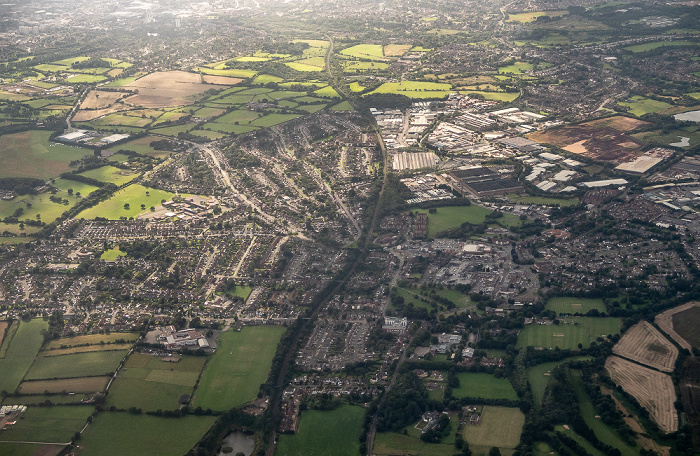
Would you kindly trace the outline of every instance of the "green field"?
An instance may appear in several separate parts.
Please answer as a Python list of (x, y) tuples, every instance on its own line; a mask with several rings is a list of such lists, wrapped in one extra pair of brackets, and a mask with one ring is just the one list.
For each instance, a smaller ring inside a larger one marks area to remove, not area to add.
[(389, 64), (381, 62), (352, 61), (344, 62), (344, 71), (349, 73), (353, 73), (371, 70), (384, 70), (388, 68)]
[(103, 253), (100, 257), (101, 260), (110, 261), (114, 261), (118, 258), (122, 256), (126, 256), (125, 252), (120, 251), (119, 246), (112, 248), (105, 251)]
[(241, 332), (228, 331), (219, 336), (218, 347), (215, 354), (206, 366), (194, 398), (194, 407), (199, 406), (205, 409), (210, 408), (214, 410), (227, 410), (252, 400), (257, 396), (260, 386), (266, 379), (274, 353), (285, 328), (276, 326), (244, 327)]
[[(77, 194), (79, 193), (81, 197), (90, 196), (88, 195), (99, 188), (85, 183), (72, 180), (59, 178), (54, 181), (51, 185), (57, 188), (66, 192), (70, 189), (73, 189), (73, 194)], [(57, 193), (64, 198), (70, 198), (67, 193), (65, 194)]]
[(460, 386), (453, 389), (453, 395), (457, 398), (468, 397), (490, 399), (508, 399), (514, 401), (518, 399), (513, 387), (507, 379), (499, 379), (490, 374), (484, 373), (459, 373)]
[(263, 127), (269, 127), (298, 118), (301, 115), (297, 114), (283, 114), (271, 113), (257, 119), (251, 123), (252, 126)]
[(569, 372), (569, 379), (576, 395), (578, 401), (582, 416), (587, 425), (594, 431), (597, 438), (603, 442), (620, 450), (623, 456), (631, 456), (639, 454), (639, 447), (632, 448), (628, 445), (609, 427), (599, 419), (596, 418), (597, 414), (591, 401), (585, 391), (580, 372), (571, 370)]
[(560, 425), (555, 426), (555, 430), (562, 433), (575, 440), (579, 444), (592, 456), (603, 456), (606, 454), (601, 451), (597, 449), (588, 441), (580, 435), (575, 432), (571, 429), (567, 429)]
[(635, 95), (627, 101), (617, 103), (630, 108), (628, 112), (637, 116), (641, 116), (648, 113), (653, 113), (671, 108), (671, 104), (661, 101), (651, 99)]
[(67, 378), (94, 376), (100, 376), (115, 371), (126, 354), (128, 350), (117, 350), (113, 351), (90, 352), (48, 357), (38, 357), (27, 374), (25, 378), (29, 380), (36, 379)]
[[(120, 145), (119, 144), (118, 149), (130, 150), (139, 154), (158, 158), (168, 157), (172, 152), (169, 151), (157, 150), (150, 146), (150, 143), (163, 139), (152, 136), (147, 136), (145, 137), (136, 139)], [(197, 115), (200, 115), (198, 111)]]
[(372, 92), (372, 94), (379, 93), (391, 93), (404, 95), (410, 98), (418, 99), (435, 98), (445, 98), (451, 91), (451, 85), (446, 83), (425, 82), (411, 81), (403, 81), (401, 82), (388, 82), (383, 84)]
[(104, 166), (99, 168), (94, 169), (80, 173), (83, 176), (98, 180), (98, 181), (108, 183), (113, 183), (118, 186), (120, 186), (136, 178), (139, 175), (130, 170), (125, 170), (111, 166)]
[(528, 380), (531, 386), (531, 388), (535, 405), (538, 409), (544, 396), (545, 390), (550, 378), (549, 374), (557, 366), (571, 361), (588, 360), (593, 359), (590, 357), (574, 357), (558, 361), (544, 363), (529, 367), (527, 371)]
[(417, 438), (397, 433), (376, 433), (374, 441), (374, 445), (372, 451), (372, 455), (383, 456), (395, 455), (418, 456), (446, 456), (456, 453), (455, 445), (425, 443)]
[(511, 102), (519, 97), (519, 92), (497, 92), (475, 91), (460, 91), (460, 93), (465, 95), (476, 94), (482, 95), (486, 100), (490, 100), (504, 102)]
[(519, 333), (517, 347), (533, 346), (552, 349), (556, 347), (563, 349), (577, 349), (580, 342), (586, 348), (598, 337), (619, 333), (620, 325), (619, 319), (613, 318), (573, 317), (561, 320), (560, 325), (546, 325), (532, 324), (528, 325)]
[(100, 345), (104, 342), (106, 344), (112, 344), (121, 339), (127, 342), (136, 341), (139, 337), (139, 333), (131, 332), (112, 332), (108, 334), (89, 334), (71, 337), (62, 338), (48, 342), (43, 350), (61, 349), (61, 348), (91, 345)]
[[(97, 217), (103, 217), (112, 220), (117, 220), (121, 217), (137, 217), (140, 213), (149, 211), (151, 206), (156, 207), (160, 205), (162, 200), (170, 200), (175, 194), (157, 189), (145, 187), (138, 184), (133, 184), (118, 191), (107, 200), (100, 203), (96, 206), (87, 209), (81, 212), (78, 216), (79, 218), (90, 219)], [(189, 196), (185, 194), (180, 195), (184, 197)], [(128, 209), (123, 206), (129, 204)], [(140, 208), (143, 203), (145, 209)]]
[(15, 425), (7, 427), (2, 433), (2, 440), (11, 441), (23, 441), (69, 443), (75, 432), (81, 430), (85, 424), (87, 419), (94, 411), (94, 407), (88, 406), (55, 406), (51, 407), (29, 407)]
[(242, 78), (246, 79), (254, 76), (258, 73), (252, 70), (234, 69), (215, 69), (203, 67), (195, 68), (195, 71), (199, 71), (203, 74), (218, 76), (234, 77), (238, 78)]
[(528, 196), (519, 196), (515, 194), (506, 195), (510, 201), (520, 204), (531, 204), (549, 206), (556, 206), (565, 207), (578, 205), (579, 201), (578, 198), (570, 198), (566, 199), (546, 197)]
[(152, 132), (161, 135), (177, 137), (179, 133), (186, 133), (192, 129), (197, 125), (194, 123), (186, 123), (188, 124), (179, 125), (168, 127), (153, 129)]
[(28, 322), (21, 322), (13, 338), (8, 341), (3, 341), (3, 345), (8, 342), (10, 342), (4, 357), (0, 359), (0, 391), (14, 392), (23, 378), (27, 371), (31, 366), (43, 342), (43, 336), (41, 332), (48, 328), (48, 324), (41, 319), (35, 319)]
[(571, 314), (578, 313), (585, 314), (589, 311), (594, 309), (604, 313), (606, 309), (602, 299), (593, 299), (564, 297), (557, 297), (549, 299), (546, 305), (546, 309), (551, 310), (559, 314)]
[(647, 43), (625, 47), (623, 49), (636, 53), (645, 52), (659, 48), (664, 47), (687, 46), (696, 46), (699, 44), (694, 42), (686, 41), (662, 41), (656, 42)]
[(334, 111), (350, 111), (354, 110), (353, 106), (347, 101), (343, 101), (343, 102), (337, 104), (331, 107), (330, 109)]
[(361, 407), (344, 405), (334, 411), (324, 411), (308, 410), (303, 412), (297, 433), (293, 435), (281, 434), (275, 454), (279, 456), (323, 456), (327, 455), (342, 456), (354, 456), (359, 454), (361, 429), (365, 410)]
[[(60, 197), (64, 201), (68, 200), (68, 204), (58, 203), (50, 200), (51, 193), (42, 193), (35, 195), (24, 195), (16, 197), (11, 200), (0, 200), (0, 218), (11, 216), (19, 209), (23, 210), (18, 220), (33, 219), (39, 219), (46, 223), (50, 223), (74, 205), (80, 197), (75, 194), (71, 196), (64, 192), (57, 192), (56, 196)], [(30, 227), (25, 227), (25, 232), (28, 232)]]
[(362, 92), (367, 87), (365, 87), (359, 84), (361, 83), (355, 82), (353, 82), (349, 84), (349, 87), (352, 92)]
[(340, 51), (340, 54), (352, 57), (368, 59), (375, 60), (382, 59), (384, 56), (383, 48), (381, 45), (371, 44), (359, 44)]
[(518, 74), (525, 71), (529, 71), (533, 70), (534, 66), (533, 64), (526, 62), (516, 62), (511, 65), (497, 68), (500, 74)]
[[(492, 212), (488, 209), (474, 205), (468, 206), (456, 206), (438, 207), (436, 213), (431, 213), (426, 209), (418, 209), (413, 212), (426, 213), (428, 216), (428, 236), (432, 237), (437, 234), (448, 229), (459, 227), (462, 223), (481, 224), (486, 220), (485, 216)], [(503, 217), (497, 220), (501, 223), (516, 223), (517, 217), (505, 213)]]
[(700, 128), (696, 126), (687, 127), (671, 130), (666, 133), (660, 130), (656, 130), (638, 133), (631, 135), (635, 138), (649, 144), (658, 144), (662, 145), (681, 144), (681, 138), (688, 138), (687, 145), (680, 146), (678, 145), (675, 147), (694, 147), (700, 144)]
[(135, 407), (148, 411), (177, 409), (180, 396), (184, 394), (191, 395), (200, 373), (206, 361), (206, 357), (182, 356), (177, 363), (162, 361), (160, 357), (144, 354), (132, 354), (129, 358), (111, 386), (106, 405), (124, 409)]
[(0, 159), (8, 166), (4, 166), (4, 171), (0, 172), (0, 178), (9, 177), (27, 177), (46, 178), (55, 177), (62, 173), (70, 170), (69, 163), (82, 158), (86, 155), (92, 155), (92, 151), (56, 143), (49, 143), (50, 131), (27, 131), (0, 136)]
[(509, 14), (507, 22), (516, 22), (527, 23), (535, 21), (539, 17), (543, 16), (556, 17), (561, 17), (570, 13), (566, 10), (555, 10), (551, 11), (527, 12), (521, 13)]
[(479, 453), (479, 447), (485, 448), (484, 454), (491, 447), (498, 447), (502, 449), (512, 449), (516, 447), (520, 440), (520, 436), (525, 419), (524, 415), (518, 408), (513, 408), (494, 406), (484, 406), (483, 409), (481, 423), (477, 425), (466, 424), (463, 430), (463, 436), (475, 453)]
[(94, 455), (105, 456), (180, 455), (187, 453), (208, 430), (213, 424), (216, 418), (211, 416), (189, 416), (178, 418), (163, 418), (146, 415), (135, 415), (116, 412), (99, 414), (83, 434), (79, 442), (80, 447), (77, 451), (77, 455), (90, 456)]

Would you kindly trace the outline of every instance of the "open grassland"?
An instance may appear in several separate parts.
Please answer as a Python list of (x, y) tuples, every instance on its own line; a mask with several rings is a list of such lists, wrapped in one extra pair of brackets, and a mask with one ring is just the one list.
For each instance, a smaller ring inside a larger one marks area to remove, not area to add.
[(509, 381), (503, 378), (497, 378), (490, 374), (484, 373), (459, 373), (460, 386), (453, 389), (453, 395), (458, 398), (466, 397), (490, 399), (501, 399), (518, 400), (517, 395)]
[[(68, 195), (67, 192), (59, 192), (55, 195), (61, 197), (63, 202), (59, 203), (51, 201), (50, 197), (54, 196), (49, 193), (42, 193), (35, 195), (25, 195), (19, 196), (11, 200), (0, 200), (0, 218), (11, 216), (18, 210), (21, 209), (20, 220), (31, 219), (39, 219), (44, 222), (49, 223), (53, 221), (76, 203), (81, 198), (76, 195)], [(30, 232), (26, 229), (31, 227), (25, 227), (25, 232)]]
[(117, 247), (109, 249), (103, 252), (101, 256), (100, 257), (101, 260), (110, 261), (115, 261), (117, 258), (128, 255), (124, 252), (120, 251), (119, 247), (117, 245)]
[(379, 456), (399, 455), (414, 456), (442, 456), (449, 455), (455, 452), (454, 445), (438, 444), (433, 444), (424, 442), (417, 438), (397, 433), (377, 433), (375, 436), (372, 454)]
[(64, 392), (69, 393), (91, 393), (103, 391), (107, 384), (109, 377), (89, 377), (53, 380), (49, 380), (27, 381), (20, 384), (19, 389), (19, 393), (28, 395), (49, 393), (47, 394), (56, 394)]
[(130, 170), (125, 170), (111, 166), (105, 166), (84, 172), (80, 175), (87, 177), (106, 183), (113, 183), (118, 186), (120, 186), (136, 178), (139, 175)]
[(187, 453), (208, 430), (213, 424), (216, 418), (211, 416), (187, 416), (179, 418), (163, 418), (146, 415), (135, 415), (124, 413), (115, 412), (99, 414), (81, 437), (78, 455), (89, 456), (96, 455), (107, 456), (179, 455)]
[(365, 410), (361, 407), (344, 405), (333, 411), (322, 411), (310, 410), (304, 411), (301, 417), (298, 431), (293, 435), (281, 435), (275, 454), (279, 456), (312, 456), (316, 455), (353, 456), (359, 453), (360, 445), (359, 439)]
[(40, 319), (35, 319), (28, 322), (21, 322), (9, 345), (4, 357), (0, 361), (0, 391), (14, 392), (31, 366), (43, 342), (42, 331), (48, 328), (48, 324)]
[(419, 99), (429, 99), (434, 98), (438, 99), (446, 97), (451, 91), (451, 85), (446, 83), (425, 82), (413, 81), (403, 81), (401, 82), (388, 82), (383, 84), (371, 93), (387, 93), (404, 95), (410, 98)]
[[(682, 347), (691, 351), (693, 346), (699, 347), (698, 340), (692, 343), (683, 336), (692, 338), (697, 337), (697, 323), (700, 319), (700, 302), (693, 301), (671, 309), (659, 314), (655, 318), (655, 323), (678, 344)], [(676, 329), (683, 329), (684, 335), (679, 334)], [(690, 326), (691, 331), (685, 331), (686, 325)], [(674, 328), (677, 323), (679, 328)], [(687, 315), (684, 313), (690, 311)]]
[[(693, 126), (675, 129), (666, 132), (662, 130), (655, 130), (637, 133), (630, 135), (634, 138), (642, 141), (647, 144), (672, 145), (685, 148), (695, 147), (700, 144), (700, 128)], [(681, 142), (681, 138), (687, 138), (687, 142)]]
[(67, 378), (79, 377), (99, 376), (114, 372), (126, 354), (128, 350), (120, 350), (116, 351), (91, 352), (51, 357), (38, 357), (25, 377), (27, 380), (42, 379)]
[(133, 332), (113, 332), (109, 334), (96, 334), (76, 336), (72, 337), (62, 338), (48, 342), (44, 349), (49, 350), (72, 347), (87, 345), (98, 345), (104, 342), (105, 344), (114, 343), (118, 340), (123, 340), (127, 342), (132, 342), (137, 340), (140, 334)]
[(665, 110), (670, 108), (673, 106), (668, 103), (635, 95), (627, 101), (619, 102), (618, 104), (629, 108), (629, 113), (639, 116), (649, 113), (653, 113)]
[(486, 100), (490, 100), (502, 102), (511, 102), (519, 97), (519, 92), (498, 92), (476, 91), (460, 91), (461, 94), (466, 95), (470, 95), (475, 94), (482, 95)]
[(172, 152), (168, 151), (157, 150), (149, 145), (153, 142), (163, 139), (152, 136), (148, 136), (136, 139), (120, 145), (119, 144), (118, 149), (130, 150), (139, 154), (149, 156), (156, 158), (161, 158), (169, 156)]
[(6, 165), (0, 173), (0, 178), (11, 177), (29, 177), (44, 178), (55, 177), (62, 173), (70, 170), (69, 163), (92, 153), (91, 151), (61, 144), (49, 142), (50, 131), (27, 131), (25, 132), (17, 133), (0, 136), (0, 160)]
[(633, 456), (639, 454), (639, 449), (631, 447), (624, 442), (616, 432), (600, 420), (590, 399), (585, 390), (579, 371), (570, 370), (568, 377), (576, 396), (582, 417), (587, 425), (593, 430), (597, 438), (603, 442), (615, 448), (619, 449), (623, 456)]
[(570, 13), (566, 10), (553, 10), (551, 11), (546, 11), (528, 12), (512, 14), (508, 14), (508, 22), (514, 22), (527, 23), (536, 21), (538, 17), (546, 16), (551, 17), (561, 17)]
[(177, 410), (179, 397), (184, 394), (191, 395), (197, 381), (206, 361), (206, 357), (186, 356), (181, 356), (177, 362), (171, 362), (174, 358), (164, 361), (158, 356), (134, 353), (130, 356), (111, 387), (107, 401), (107, 405), (125, 409), (132, 407), (141, 408), (148, 411), (160, 410)]
[(381, 45), (371, 44), (360, 44), (345, 49), (339, 52), (340, 54), (352, 57), (375, 60), (380, 59), (384, 57), (383, 47)]
[[(426, 213), (428, 216), (428, 236), (432, 237), (441, 232), (449, 229), (459, 227), (462, 223), (479, 224), (484, 223), (486, 215), (492, 212), (488, 209), (474, 205), (468, 206), (456, 206), (438, 207), (435, 213), (431, 213), (426, 209), (419, 209), (414, 212)], [(505, 215), (497, 220), (501, 223), (517, 223), (517, 217), (509, 215)]]
[(2, 431), (2, 440), (13, 441), (56, 442), (70, 442), (74, 433), (82, 429), (88, 418), (94, 411), (94, 407), (88, 406), (56, 406), (52, 407), (29, 407), (16, 424)]
[(196, 392), (195, 391), (194, 406), (200, 406), (204, 409), (210, 408), (214, 410), (227, 410), (252, 400), (257, 396), (260, 386), (266, 379), (274, 353), (285, 328), (273, 326), (260, 326), (258, 327), (244, 327), (241, 332), (227, 331), (220, 336), (218, 347), (215, 354), (207, 364)]
[[(160, 205), (163, 200), (170, 200), (175, 194), (157, 189), (144, 187), (138, 184), (133, 184), (118, 191), (107, 200), (100, 203), (96, 206), (86, 209), (79, 214), (78, 218), (93, 219), (96, 217), (103, 217), (112, 220), (117, 220), (121, 217), (137, 217), (140, 213), (149, 211), (151, 206), (156, 207)], [(184, 197), (190, 195), (180, 194)], [(128, 207), (124, 206), (128, 203)]]
[(330, 109), (334, 111), (350, 111), (354, 110), (353, 106), (347, 101), (343, 101), (343, 102), (337, 104), (331, 107)]
[(67, 348), (50, 350), (40, 352), (43, 357), (60, 356), (70, 354), (104, 351), (123, 350), (131, 348), (133, 344), (131, 343), (113, 343), (115, 344), (95, 345), (82, 346)]
[(67, 179), (58, 178), (51, 185), (66, 193), (65, 194), (60, 192), (56, 194), (65, 199), (70, 197), (67, 192), (70, 189), (72, 189), (74, 195), (79, 193), (82, 197), (89, 196), (88, 195), (99, 188), (89, 184)]
[(47, 445), (39, 444), (17, 443), (6, 443), (0, 442), (0, 453), (4, 456), (54, 456), (59, 454), (64, 447), (63, 445)]
[(483, 406), (481, 423), (478, 425), (465, 425), (463, 431), (463, 437), (471, 446), (486, 447), (496, 447), (508, 449), (513, 449), (518, 445), (525, 419), (524, 415), (519, 409), (515, 408), (492, 406)]
[(665, 47), (690, 46), (698, 46), (698, 43), (687, 41), (661, 41), (657, 42), (653, 42), (629, 46), (622, 49), (635, 53), (646, 52), (660, 48)]
[(672, 372), (678, 355), (678, 349), (647, 321), (643, 321), (630, 328), (613, 348), (613, 353), (631, 360), (665, 372)]
[(664, 432), (675, 432), (678, 428), (678, 415), (674, 403), (677, 399), (673, 383), (670, 375), (661, 373), (615, 356), (611, 356), (606, 360), (605, 367), (613, 381), (619, 385), (627, 392), (636, 398), (639, 403), (649, 412), (650, 416)]
[(530, 204), (548, 206), (554, 206), (565, 207), (578, 205), (579, 201), (579, 198), (566, 198), (568, 199), (560, 198), (543, 197), (527, 196), (519, 196), (515, 194), (509, 194), (507, 196), (509, 200), (519, 204)]
[(585, 314), (591, 310), (596, 310), (600, 312), (605, 312), (606, 310), (604, 303), (601, 299), (575, 298), (570, 297), (558, 297), (554, 298), (550, 298), (547, 302), (546, 309), (551, 310), (559, 314), (574, 314), (576, 313)]
[(366, 71), (377, 70), (384, 70), (388, 68), (389, 64), (382, 62), (353, 61), (348, 61), (344, 63), (343, 70), (348, 73), (354, 73)]
[(556, 347), (563, 349), (577, 349), (580, 342), (586, 348), (598, 337), (603, 337), (619, 333), (620, 325), (619, 319), (615, 318), (571, 317), (561, 320), (560, 325), (547, 325), (533, 324), (527, 325), (519, 334), (517, 346), (521, 347), (532, 346), (552, 349)]
[(553, 369), (562, 364), (574, 361), (592, 360), (592, 357), (578, 357), (568, 358), (558, 361), (544, 363), (529, 367), (527, 370), (527, 375), (531, 388), (535, 405), (538, 410), (543, 398), (546, 387), (550, 379), (550, 374)]

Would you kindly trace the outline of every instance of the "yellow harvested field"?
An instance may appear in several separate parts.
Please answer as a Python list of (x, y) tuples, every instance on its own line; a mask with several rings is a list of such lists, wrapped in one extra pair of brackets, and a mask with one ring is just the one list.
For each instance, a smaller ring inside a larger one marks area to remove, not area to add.
[(243, 81), (243, 79), (222, 76), (206, 75), (202, 75), (202, 80), (208, 84), (223, 85), (235, 85)]
[(139, 90), (138, 94), (130, 96), (125, 101), (131, 104), (144, 107), (155, 108), (180, 106), (193, 104), (198, 95), (212, 88), (207, 84), (202, 83), (202, 78), (200, 74), (181, 71), (170, 71), (166, 72), (155, 72), (127, 84), (125, 88)]
[(649, 413), (651, 417), (661, 430), (667, 433), (678, 431), (678, 415), (674, 404), (677, 398), (671, 376), (651, 369), (615, 356), (611, 356), (606, 360), (605, 367), (613, 381), (634, 397)]
[(93, 120), (101, 117), (107, 115), (126, 110), (126, 107), (121, 104), (116, 104), (108, 108), (103, 109), (87, 110), (80, 110), (73, 116), (72, 120), (76, 122), (84, 122)]
[(44, 394), (45, 392), (52, 393), (60, 393), (64, 392), (71, 393), (90, 393), (103, 391), (110, 377), (99, 376), (101, 377), (87, 377), (67, 379), (50, 380), (28, 381), (23, 382), (19, 387), (20, 394)]
[(642, 321), (631, 328), (630, 328), (613, 348), (613, 353), (631, 360), (665, 372), (672, 372), (678, 355), (678, 349), (657, 330), (649, 323)]
[(384, 47), (384, 55), (389, 57), (392, 56), (402, 56), (412, 48), (412, 45), (389, 44)]
[(81, 110), (89, 109), (90, 110), (107, 108), (113, 105), (119, 99), (127, 97), (129, 93), (116, 92), (93, 90), (88, 93), (88, 94), (80, 106)]
[(660, 314), (655, 317), (655, 323), (667, 334), (683, 348), (685, 348), (692, 352), (692, 345), (681, 336), (674, 330), (672, 318), (675, 314), (685, 311), (696, 306), (700, 306), (700, 302), (693, 301), (668, 310)]
[(45, 350), (49, 350), (86, 345), (93, 345), (100, 344), (100, 342), (113, 343), (121, 339), (128, 342), (137, 340), (139, 336), (138, 333), (128, 332), (116, 332), (108, 334), (98, 334), (84, 335), (53, 340), (46, 345)]

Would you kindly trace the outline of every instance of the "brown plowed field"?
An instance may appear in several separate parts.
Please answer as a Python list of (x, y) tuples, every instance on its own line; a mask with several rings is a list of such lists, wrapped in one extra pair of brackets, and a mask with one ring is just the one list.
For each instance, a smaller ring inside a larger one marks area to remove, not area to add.
[(90, 110), (97, 109), (104, 109), (109, 107), (115, 103), (116, 101), (129, 95), (129, 93), (93, 90), (88, 93), (85, 99), (81, 104), (80, 108), (81, 110), (90, 109)]
[(48, 393), (60, 393), (64, 391), (68, 392), (83, 393), (91, 393), (103, 391), (107, 384), (109, 377), (83, 377), (79, 378), (52, 380), (26, 381), (19, 386), (19, 392), (22, 394), (43, 394), (48, 391)]
[(644, 407), (662, 431), (667, 433), (676, 431), (678, 427), (678, 415), (674, 404), (676, 397), (674, 386), (670, 375), (659, 372), (615, 356), (611, 356), (606, 361), (605, 367), (611, 378), (627, 392), (636, 398), (640, 405)]
[(642, 144), (624, 133), (647, 123), (639, 120), (620, 116), (613, 117), (530, 134), (528, 138), (537, 142), (551, 144), (577, 154), (599, 160), (619, 163), (633, 159), (641, 148)]
[(620, 340), (613, 348), (613, 352), (616, 354), (645, 365), (666, 372), (672, 372), (678, 355), (678, 349), (648, 322), (642, 321), (628, 330)]
[[(201, 75), (182, 71), (169, 71), (152, 73), (127, 84), (125, 88), (138, 90), (138, 94), (132, 96), (126, 99), (129, 104), (151, 108), (157, 108), (187, 105), (192, 105), (198, 95), (213, 87), (207, 84), (202, 83)], [(218, 86), (224, 88), (224, 85)]]
[(700, 306), (700, 302), (691, 302), (668, 310), (656, 316), (655, 323), (667, 334), (682, 347), (692, 351), (692, 347), (691, 343), (684, 339), (674, 328), (674, 315), (679, 314), (694, 307)]
[(202, 75), (202, 80), (208, 84), (223, 85), (235, 85), (243, 81), (243, 79), (220, 76), (206, 75)]

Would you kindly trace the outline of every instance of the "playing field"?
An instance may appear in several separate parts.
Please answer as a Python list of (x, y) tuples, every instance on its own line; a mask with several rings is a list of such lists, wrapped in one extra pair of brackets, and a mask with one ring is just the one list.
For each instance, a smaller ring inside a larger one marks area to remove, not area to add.
[(146, 411), (163, 410), (174, 410), (179, 407), (178, 401), (183, 394), (191, 395), (207, 357), (181, 356), (178, 362), (164, 361), (158, 356), (134, 353), (130, 356), (110, 388), (110, 392), (107, 401), (108, 406), (114, 405), (119, 408), (126, 409), (132, 407), (141, 408)]
[(276, 326), (260, 326), (256, 327), (244, 327), (241, 332), (227, 331), (220, 336), (216, 353), (207, 365), (195, 394), (194, 405), (215, 410), (226, 410), (253, 400), (257, 395), (261, 385), (266, 379), (274, 353), (285, 328)]
[(132, 180), (138, 176), (132, 170), (125, 170), (111, 166), (104, 166), (102, 167), (83, 172), (81, 175), (103, 182), (109, 183), (113, 183), (118, 186), (120, 186)]
[(217, 418), (210, 416), (187, 416), (179, 418), (163, 418), (146, 415), (135, 415), (117, 412), (100, 413), (83, 434), (80, 440), (78, 454), (84, 456), (98, 455), (103, 456), (181, 455), (187, 453), (208, 430)]
[(294, 435), (282, 434), (276, 450), (276, 456), (323, 456), (327, 455), (342, 456), (354, 456), (359, 454), (360, 443), (359, 439), (364, 415), (364, 408), (355, 406), (345, 405), (333, 411), (325, 411), (307, 410), (302, 413), (298, 431)]
[(549, 299), (546, 305), (546, 309), (551, 310), (559, 314), (573, 314), (577, 313), (584, 314), (591, 310), (597, 310), (600, 312), (605, 312), (606, 310), (604, 303), (601, 299), (593, 299), (564, 297), (557, 297)]
[[(488, 209), (474, 205), (468, 206), (459, 206), (437, 207), (435, 213), (431, 213), (426, 209), (420, 209), (413, 211), (428, 214), (428, 236), (432, 237), (436, 234), (451, 228), (457, 228), (463, 223), (467, 222), (471, 224), (482, 224), (485, 220), (485, 216), (492, 212)], [(505, 215), (498, 221), (516, 221), (515, 216)]]
[(520, 332), (517, 347), (533, 346), (552, 349), (556, 347), (563, 349), (577, 349), (580, 342), (586, 348), (598, 337), (605, 337), (609, 334), (613, 335), (619, 333), (620, 325), (619, 319), (613, 318), (571, 317), (566, 319), (562, 319), (560, 325), (544, 325), (534, 324), (528, 325)]
[(671, 104), (661, 101), (647, 98), (635, 95), (627, 101), (619, 102), (618, 104), (628, 107), (630, 113), (639, 116), (649, 113), (653, 113), (671, 108)]
[(464, 426), (463, 433), (464, 438), (471, 446), (480, 447), (497, 447), (501, 448), (512, 449), (516, 447), (520, 440), (520, 436), (525, 419), (524, 415), (519, 409), (514, 408), (491, 406), (484, 406), (480, 425), (474, 425), (468, 424)]
[(92, 352), (50, 357), (38, 357), (25, 378), (29, 380), (36, 379), (69, 378), (77, 377), (100, 376), (114, 372), (126, 354), (128, 350), (118, 350), (114, 351)]
[(484, 373), (459, 373), (460, 386), (457, 388), (453, 388), (453, 395), (457, 398), (465, 397), (491, 399), (501, 399), (518, 400), (517, 395), (509, 381), (506, 379), (499, 379), (490, 374)]
[(2, 431), (2, 440), (9, 441), (29, 441), (38, 442), (69, 443), (75, 432), (81, 430), (85, 424), (87, 419), (94, 411), (94, 406), (54, 406), (52, 407), (28, 407), (16, 424), (8, 427)]
[[(103, 217), (112, 220), (117, 220), (121, 217), (136, 217), (141, 213), (149, 211), (151, 206), (156, 207), (161, 205), (162, 200), (170, 200), (175, 194), (157, 189), (145, 187), (138, 184), (132, 184), (118, 191), (107, 200), (100, 203), (96, 206), (86, 209), (79, 214), (77, 218), (92, 219), (96, 217)], [(180, 194), (185, 197), (190, 195)]]
[(62, 173), (70, 170), (69, 163), (80, 159), (86, 155), (92, 155), (92, 151), (55, 143), (49, 143), (50, 131), (27, 131), (24, 132), (0, 136), (0, 159), (5, 165), (0, 173), (0, 178), (9, 177), (27, 177), (44, 178), (55, 177)]
[(0, 359), (0, 391), (14, 392), (22, 379), (32, 364), (43, 342), (43, 335), (40, 333), (47, 328), (48, 324), (41, 319), (35, 319), (28, 322), (21, 322), (14, 336), (11, 340), (4, 342), (10, 342), (4, 357)]

